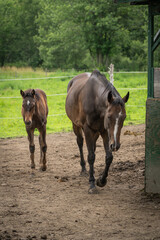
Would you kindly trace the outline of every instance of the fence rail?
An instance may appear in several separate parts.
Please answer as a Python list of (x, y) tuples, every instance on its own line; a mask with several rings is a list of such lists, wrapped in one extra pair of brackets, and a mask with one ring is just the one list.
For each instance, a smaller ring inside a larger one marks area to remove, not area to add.
[(26, 81), (35, 80), (50, 79), (66, 78), (71, 78), (75, 76), (76, 75), (72, 76), (62, 76), (50, 77), (36, 78), (19, 78), (15, 79), (17, 78), (13, 79), (0, 79), (0, 82), (13, 81)]
[[(43, 76), (45, 77), (35, 78), (18, 78), (4, 79), (0, 79), (0, 82), (15, 81), (25, 81), (36, 80), (51, 79), (66, 78), (72, 78), (76, 76), (77, 75), (71, 75), (67, 76), (61, 76), (49, 77)], [(137, 72), (139, 71), (133, 72), (120, 72), (116, 71), (118, 72), (114, 72), (114, 74), (143, 74), (148, 72), (143, 71), (145, 72)], [(108, 72), (103, 72), (104, 74), (108, 74)]]
[[(147, 90), (147, 88), (116, 88), (119, 90), (130, 90), (134, 91), (141, 90)], [(16, 98), (20, 98), (20, 99), (23, 97), (19, 96), (13, 96), (5, 97), (7, 96), (3, 97), (0, 97), (0, 99), (10, 99), (14, 98), (12, 99)], [(47, 95), (47, 97), (57, 96), (66, 95), (68, 94), (66, 93), (62, 93), (58, 94), (55, 94)]]
[[(59, 116), (66, 115), (66, 113), (61, 113), (63, 114), (56, 114), (48, 115), (48, 117)], [(11, 117), (7, 118), (9, 117), (5, 118), (1, 118), (0, 116), (0, 120), (3, 119), (9, 119), (7, 120), (12, 119), (22, 119), (22, 117), (18, 117), (10, 118)]]
[[(9, 97), (0, 97), (0, 99), (11, 99), (14, 98), (12, 99), (17, 98), (23, 99), (22, 98), (21, 96), (12, 96), (14, 97), (11, 96)], [(55, 96), (66, 95), (68, 93), (59, 93), (61, 94), (57, 94), (47, 95), (47, 97)]]
[[(48, 76), (37, 78), (18, 78), (4, 79), (0, 79), (1, 84), (2, 83), (12, 81), (25, 81), (38, 80), (55, 79), (72, 78), (76, 75), (66, 75), (68, 76), (64, 76), (46, 77)], [(119, 90), (125, 90), (136, 91), (147, 90), (147, 88), (116, 88)], [(22, 97), (20, 96), (1, 96), (0, 99), (22, 99)], [(22, 119), (22, 117), (0, 117), (0, 120), (16, 120)], [(129, 74), (127, 73), (133, 74), (146, 73), (148, 72), (114, 72), (114, 74)], [(61, 96), (65, 96), (68, 94), (66, 93), (56, 93), (54, 94), (50, 94), (46, 96), (48, 97)], [(52, 114), (47, 116), (50, 117), (64, 116), (66, 115), (65, 111), (64, 113), (56, 114)], [(130, 107), (145, 108), (145, 105), (126, 105), (126, 107)], [(141, 121), (144, 119), (132, 119), (130, 120), (126, 120), (129, 121)], [(108, 72), (104, 72), (104, 74), (108, 74)]]

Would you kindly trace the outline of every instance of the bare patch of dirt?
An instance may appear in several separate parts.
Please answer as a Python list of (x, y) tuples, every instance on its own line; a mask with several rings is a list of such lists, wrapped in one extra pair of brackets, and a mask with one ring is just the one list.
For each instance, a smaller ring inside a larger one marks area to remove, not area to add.
[[(121, 136), (121, 147), (119, 151), (114, 154), (114, 159), (109, 172), (107, 185), (103, 188), (98, 188), (99, 194), (93, 195), (88, 194), (89, 183), (88, 182), (88, 177), (80, 177), (80, 162), (78, 149), (75, 137), (73, 133), (63, 133), (47, 135), (47, 141), (48, 149), (47, 153), (48, 167), (46, 172), (39, 172), (39, 152), (38, 137), (35, 137), (36, 151), (35, 155), (36, 163), (36, 170), (30, 170), (29, 148), (27, 138), (5, 139), (0, 139), (0, 239), (9, 240), (37, 240), (43, 239), (62, 240), (106, 240), (125, 239), (133, 240), (152, 239), (156, 240), (160, 239), (160, 200), (159, 196), (146, 196), (144, 193), (144, 164), (145, 148), (144, 141), (145, 129), (144, 125), (124, 127)], [(97, 143), (95, 169), (96, 179), (104, 168), (104, 160), (105, 156), (102, 141), (99, 137)], [(87, 156), (86, 145), (84, 146), (85, 154), (85, 159)]]

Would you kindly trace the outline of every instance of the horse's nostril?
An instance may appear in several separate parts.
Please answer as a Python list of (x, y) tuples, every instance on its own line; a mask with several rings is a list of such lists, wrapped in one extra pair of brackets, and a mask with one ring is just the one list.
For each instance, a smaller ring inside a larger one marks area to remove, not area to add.
[(110, 147), (111, 151), (118, 151), (120, 147), (120, 144), (114, 145), (116, 144), (111, 144)]
[(113, 152), (114, 148), (114, 144), (111, 144), (110, 147), (110, 148)]
[(26, 126), (27, 125), (31, 125), (31, 121), (25, 121)]
[(117, 144), (116, 149), (117, 151), (120, 147), (120, 144)]

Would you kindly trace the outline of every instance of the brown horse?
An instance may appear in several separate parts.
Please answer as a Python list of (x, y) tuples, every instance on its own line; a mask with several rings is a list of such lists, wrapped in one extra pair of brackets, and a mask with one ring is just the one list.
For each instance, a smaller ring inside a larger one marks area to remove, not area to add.
[(97, 191), (95, 185), (94, 171), (94, 167), (96, 144), (97, 138), (101, 135), (103, 142), (106, 155), (105, 160), (105, 168), (102, 174), (97, 181), (97, 185), (100, 187), (104, 187), (107, 181), (108, 171), (113, 158), (112, 152), (117, 151), (120, 147), (120, 135), (122, 126), (124, 121), (126, 117), (125, 104), (128, 100), (129, 96), (129, 91), (126, 96), (122, 98), (112, 84), (96, 69), (92, 74), (87, 73), (83, 73), (75, 77), (69, 82), (67, 92), (68, 92), (66, 100), (66, 112), (68, 116), (72, 122), (74, 132), (77, 137), (77, 142), (80, 152), (80, 156), (81, 160), (80, 162), (82, 169), (82, 173), (85, 173), (86, 171), (85, 163), (83, 153), (83, 141), (82, 130), (83, 130), (85, 137), (87, 147), (88, 151), (88, 161), (90, 169), (89, 172), (89, 180), (90, 184), (89, 193), (96, 193)]
[(46, 127), (48, 111), (47, 100), (46, 95), (42, 90), (38, 89), (29, 89), (25, 91), (20, 90), (20, 94), (22, 95), (23, 99), (22, 110), (22, 114), (26, 129), (28, 136), (30, 153), (31, 163), (31, 168), (35, 168), (34, 155), (35, 148), (34, 141), (34, 131), (36, 127), (39, 131), (40, 135), (39, 134), (40, 154), (40, 167), (42, 171), (46, 171), (46, 153), (47, 149), (46, 140)]

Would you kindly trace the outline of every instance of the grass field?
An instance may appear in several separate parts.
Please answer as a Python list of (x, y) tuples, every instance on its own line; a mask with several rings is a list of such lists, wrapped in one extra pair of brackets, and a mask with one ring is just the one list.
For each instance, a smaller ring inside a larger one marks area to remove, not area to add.
[[(0, 68), (0, 138), (14, 137), (21, 136), (26, 136), (25, 127), (21, 115), (21, 109), (22, 99), (20, 95), (20, 89), (25, 90), (29, 88), (39, 88), (44, 90), (48, 96), (47, 100), (48, 100), (49, 113), (47, 127), (47, 133), (60, 132), (65, 131), (69, 131), (73, 128), (70, 121), (65, 114), (65, 105), (66, 91), (69, 80), (80, 72), (73, 71), (59, 71), (46, 73), (40, 69), (38, 69), (35, 71), (30, 68), (22, 68), (18, 69), (14, 67), (11, 68)], [(125, 125), (134, 124), (145, 123), (145, 104), (147, 96), (147, 90), (143, 89), (139, 90), (138, 88), (147, 88), (147, 73), (114, 73), (114, 85), (122, 96), (126, 95), (129, 87), (130, 89), (130, 97), (128, 102), (126, 105), (127, 117), (125, 121)], [(108, 73), (106, 75), (108, 80), (109, 78)], [(57, 94), (65, 94), (63, 95), (56, 95)], [(37, 130), (35, 134), (38, 134)], [(54, 95), (55, 96), (49, 96), (50, 95)], [(26, 80), (19, 80), (24, 79)]]

